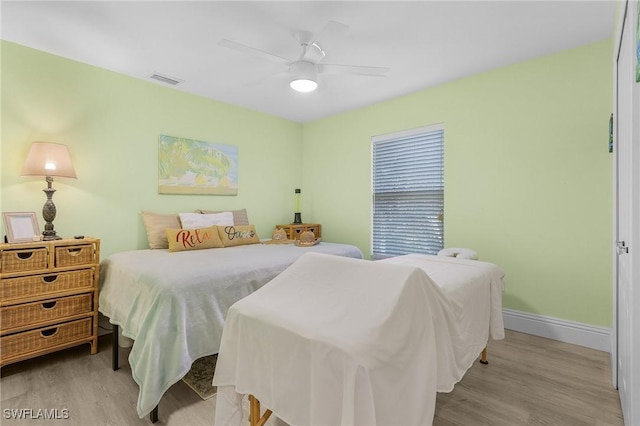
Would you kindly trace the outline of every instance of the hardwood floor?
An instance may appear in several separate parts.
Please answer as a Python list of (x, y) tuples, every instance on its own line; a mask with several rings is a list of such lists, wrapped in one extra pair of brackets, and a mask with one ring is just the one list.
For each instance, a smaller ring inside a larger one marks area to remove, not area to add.
[(603, 352), (530, 335), (507, 330), (506, 340), (489, 343), (488, 356), (490, 364), (485, 366), (476, 363), (449, 394), (438, 394), (434, 424), (439, 426), (458, 425), (489, 425), (494, 426), (533, 425), (584, 426), (588, 425), (605, 426), (623, 425), (622, 415), (618, 393), (612, 386), (609, 354)]
[[(618, 394), (611, 386), (609, 360), (607, 353), (507, 330), (507, 338), (503, 341), (491, 342), (489, 348), (489, 365), (475, 364), (450, 394), (438, 394), (434, 426), (514, 425), (570, 425), (621, 426), (623, 422)], [(139, 419), (135, 409), (138, 391), (126, 361), (128, 349), (120, 349), (120, 371), (111, 371), (111, 341), (108, 335), (100, 338), (99, 353), (91, 356), (87, 345), (3, 367), (0, 373), (0, 422), (3, 426), (40, 424), (89, 425), (150, 425), (148, 418)], [(215, 397), (204, 402), (180, 380), (164, 395), (159, 408), (159, 425), (191, 426), (213, 424)], [(39, 409), (56, 410), (59, 418), (68, 415), (68, 419), (52, 420), (9, 419), (12, 410), (31, 409), (35, 418)]]

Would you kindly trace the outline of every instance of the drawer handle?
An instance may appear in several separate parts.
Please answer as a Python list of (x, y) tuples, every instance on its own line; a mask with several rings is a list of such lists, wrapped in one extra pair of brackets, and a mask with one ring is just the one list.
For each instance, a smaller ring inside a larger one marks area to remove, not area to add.
[(45, 309), (51, 309), (55, 307), (57, 303), (57, 301), (50, 301), (52, 302), (48, 302), (42, 303), (42, 307)]
[(44, 337), (51, 337), (57, 334), (58, 328), (56, 327), (57, 328), (46, 329), (48, 330), (43, 330), (40, 332), (43, 338)]
[(46, 276), (42, 277), (43, 282), (48, 283), (52, 283), (56, 281), (58, 277), (58, 275), (48, 275), (50, 276)]
[(70, 256), (75, 256), (79, 255), (82, 249), (83, 248), (71, 248), (67, 250)]
[(20, 253), (16, 253), (17, 257), (22, 260), (26, 260), (32, 257), (34, 253), (35, 252), (18, 252)]

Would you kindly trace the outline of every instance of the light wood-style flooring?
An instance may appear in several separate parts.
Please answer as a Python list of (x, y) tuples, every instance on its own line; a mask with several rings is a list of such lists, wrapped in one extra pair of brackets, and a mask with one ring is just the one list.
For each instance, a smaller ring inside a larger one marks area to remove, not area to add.
[[(612, 387), (609, 354), (598, 351), (508, 330), (506, 339), (489, 344), (489, 365), (475, 364), (450, 394), (438, 394), (434, 426), (458, 425), (463, 426), (492, 425), (622, 426), (623, 422), (618, 394)], [(120, 371), (111, 370), (111, 339), (108, 335), (100, 338), (99, 354), (89, 355), (88, 345), (78, 347), (3, 367), (0, 373), (0, 424), (4, 425), (118, 425), (152, 425), (147, 417), (139, 419), (135, 409), (138, 391), (127, 362), (128, 349), (120, 349)], [(193, 426), (214, 424), (215, 397), (204, 402), (180, 380), (164, 395), (159, 407), (159, 425)], [(38, 409), (67, 409), (69, 418), (58, 420), (19, 420), (7, 418), (10, 410), (31, 409), (35, 415)]]

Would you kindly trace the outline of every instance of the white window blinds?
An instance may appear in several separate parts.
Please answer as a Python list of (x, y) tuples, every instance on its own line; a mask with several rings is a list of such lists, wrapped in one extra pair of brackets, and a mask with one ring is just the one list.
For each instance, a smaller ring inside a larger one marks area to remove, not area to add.
[(372, 256), (373, 259), (413, 253), (435, 254), (443, 248), (444, 240), (444, 129), (441, 124), (372, 138), (373, 192)]

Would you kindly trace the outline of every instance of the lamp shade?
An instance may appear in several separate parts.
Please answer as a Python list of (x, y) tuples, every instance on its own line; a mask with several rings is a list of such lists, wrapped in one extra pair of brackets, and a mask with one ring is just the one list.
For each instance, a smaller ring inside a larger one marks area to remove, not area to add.
[(22, 176), (45, 176), (58, 177), (77, 178), (67, 146), (63, 144), (46, 142), (33, 142), (28, 154), (22, 170)]

